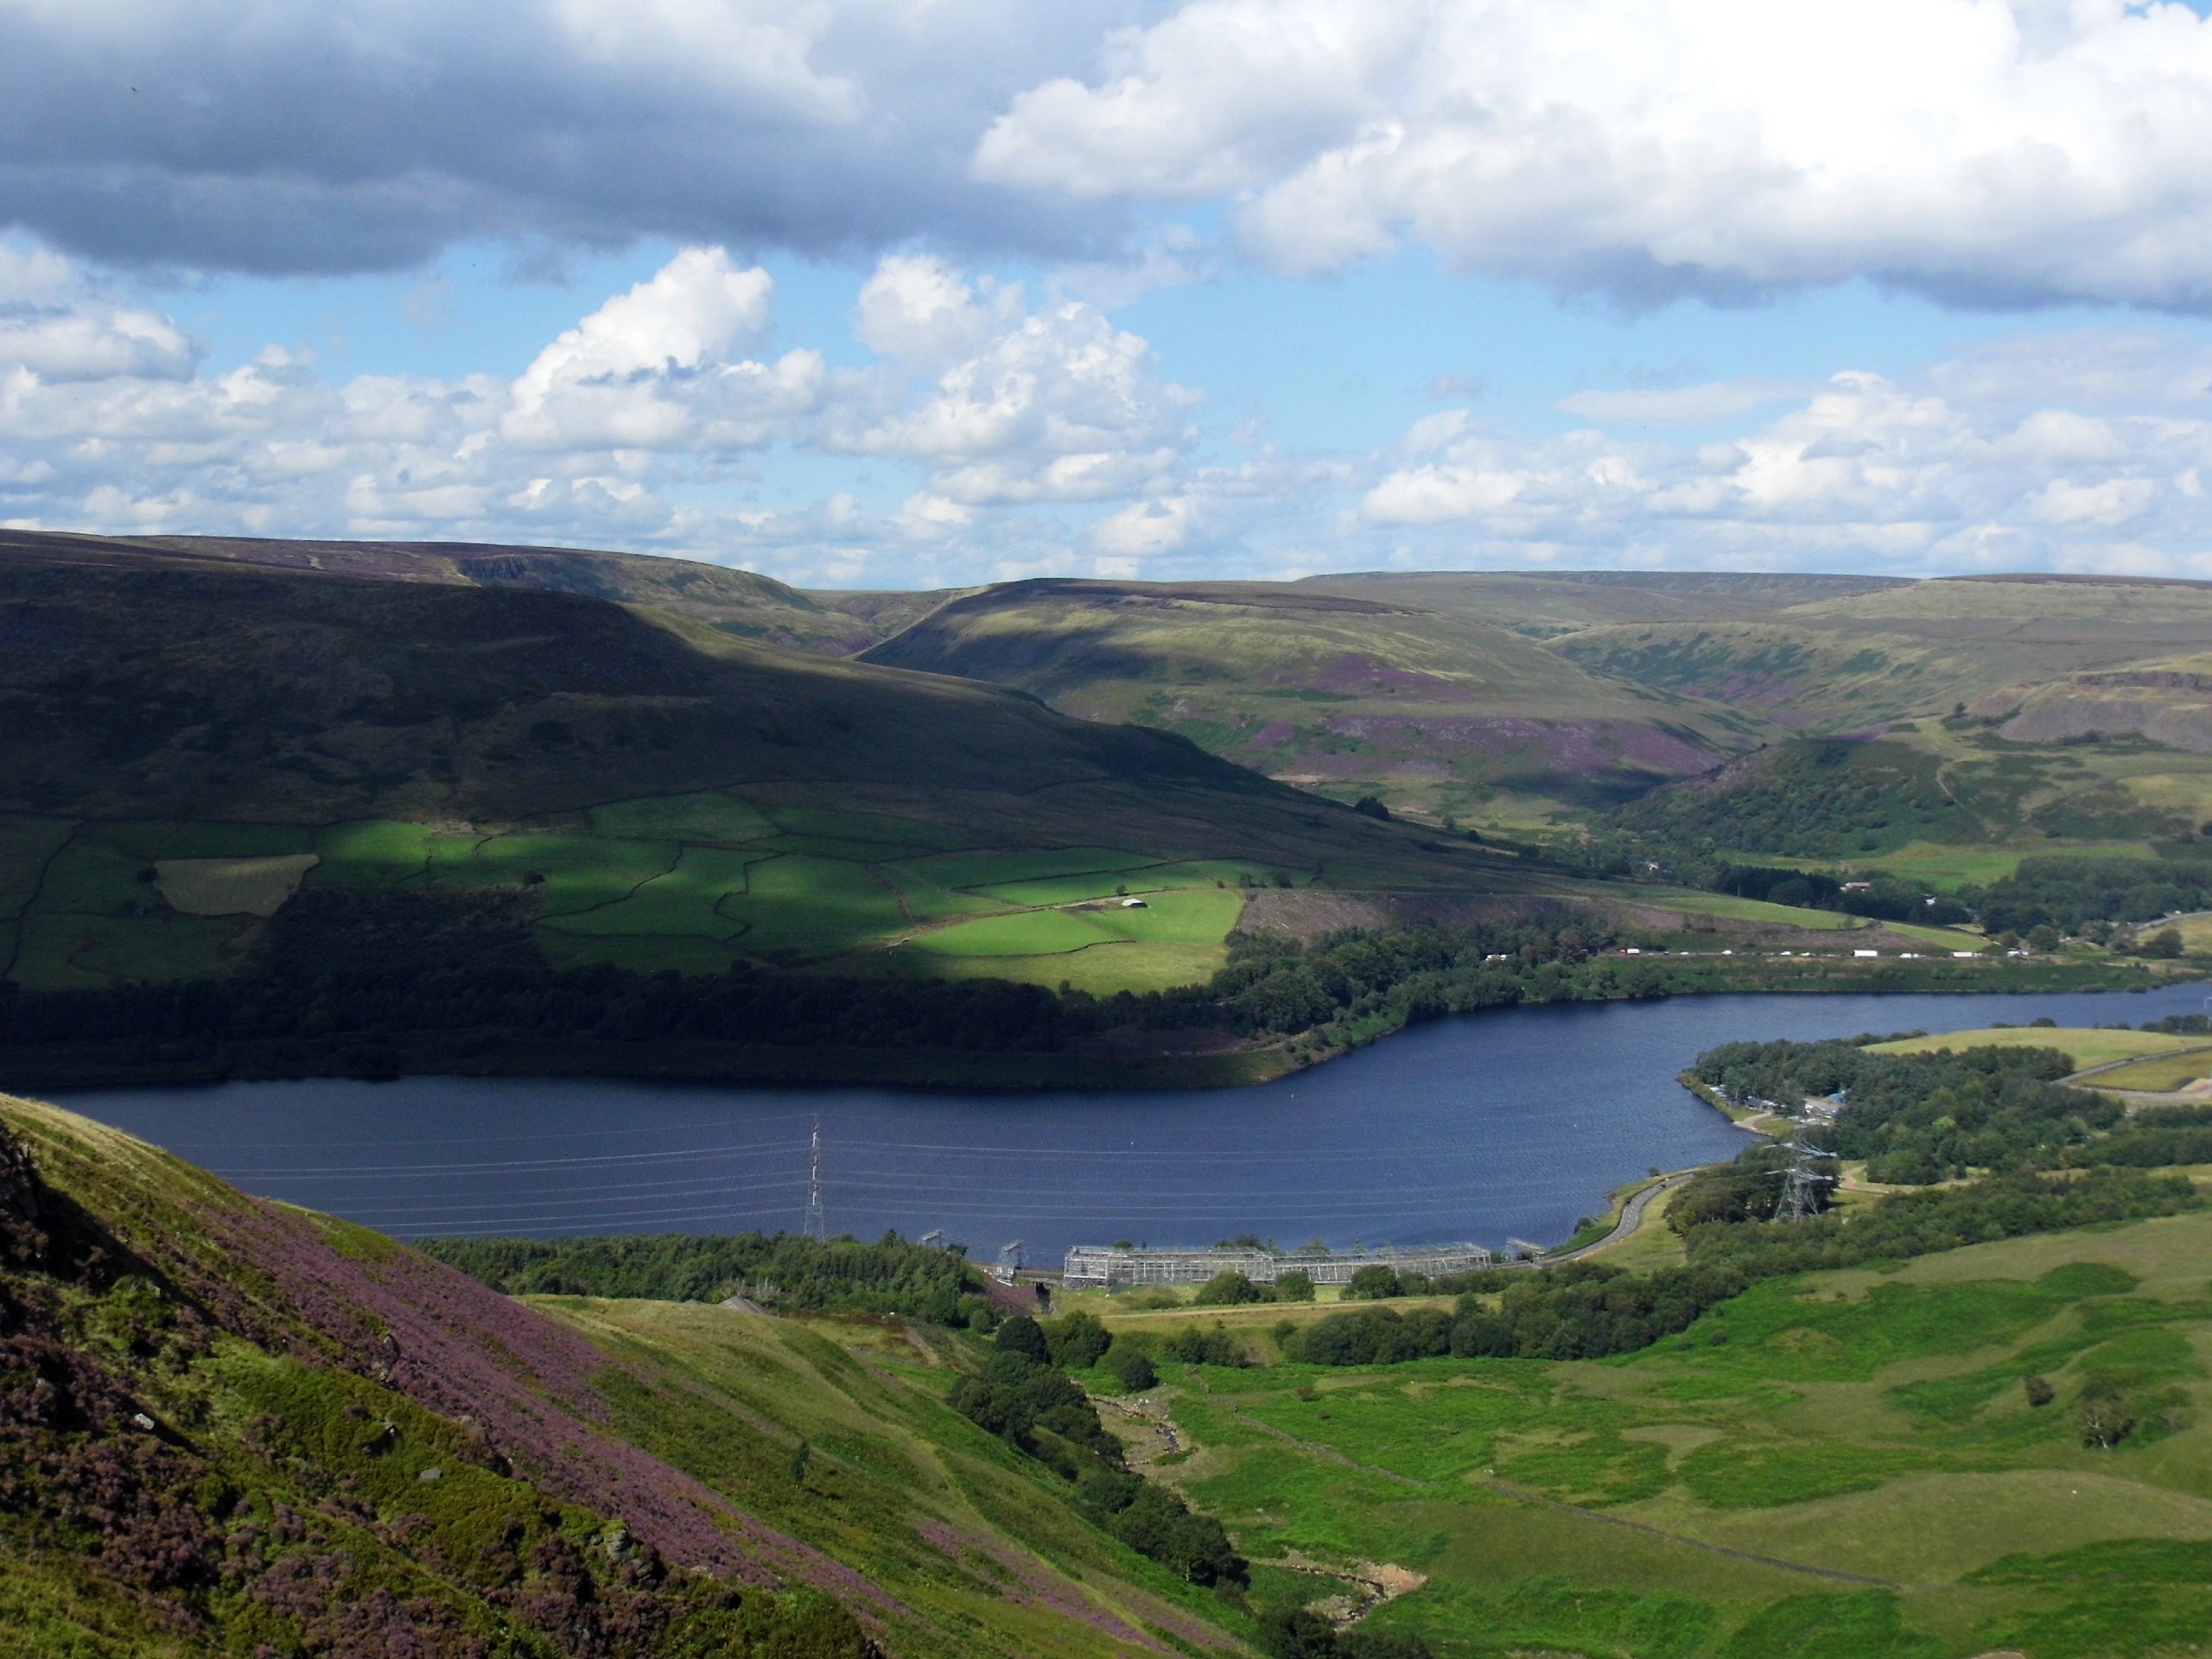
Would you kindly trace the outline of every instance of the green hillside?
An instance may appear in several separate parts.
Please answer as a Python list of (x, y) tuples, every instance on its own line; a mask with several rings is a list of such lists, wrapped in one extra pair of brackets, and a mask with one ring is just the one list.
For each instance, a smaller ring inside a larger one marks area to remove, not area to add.
[(0, 1654), (14, 1659), (262, 1655), (483, 1655), (511, 1659), (906, 1659), (1239, 1653), (1249, 1617), (1112, 1540), (1069, 1507), (1054, 1477), (946, 1408), (943, 1395), (980, 1357), (959, 1338), (885, 1318), (818, 1324), (667, 1305), (563, 1305), (557, 1323), (393, 1242), (340, 1222), (252, 1200), (158, 1150), (48, 1106), (0, 1098)]
[(2020, 575), (1918, 582), (1793, 604), (1757, 618), (1608, 624), (1553, 639), (1552, 649), (1586, 666), (1648, 686), (1716, 699), (1811, 732), (1843, 732), (1900, 718), (1941, 714), (2012, 688), (2200, 651), (2212, 629), (2212, 584), (2143, 579)]
[(1064, 718), (1016, 691), (748, 643), (686, 616), (568, 593), (327, 575), (150, 555), (0, 551), (7, 644), (0, 683), (12, 740), (0, 753), (0, 882), (7, 976), (31, 988), (82, 988), (228, 971), (292, 894), (394, 889), (510, 895), (530, 908), (538, 944), (552, 961), (719, 972), (738, 958), (787, 965), (864, 956), (920, 973), (992, 961), (1001, 974), (1116, 988), (1204, 978), (1216, 966), (1242, 890), (1260, 884), (1514, 887), (1510, 861), (1443, 847), (1243, 772), (1167, 735)]
[(1313, 583), (1139, 584), (1042, 580), (1008, 584), (956, 598), (862, 655), (863, 661), (1015, 685), (1075, 715), (1168, 729), (1242, 765), (1348, 799), (1368, 792), (1422, 815), (1511, 820), (1541, 815), (1563, 804), (1593, 805), (1631, 797), (1671, 778), (1697, 773), (1768, 741), (1770, 727), (1715, 705), (1590, 674), (1465, 603), (1448, 611), (1405, 599), (1363, 597)]
[[(1442, 1656), (1531, 1651), (1741, 1659), (1789, 1653), (1831, 1659), (1956, 1659), (1999, 1649), (2047, 1659), (2184, 1655), (2212, 1624), (2212, 1428), (2205, 1420), (2212, 1321), (2202, 1273), (2212, 1221), (2202, 1213), (1958, 1249), (1893, 1268), (1820, 1272), (1761, 1285), (1624, 1362), (1429, 1359), (1386, 1365), (1172, 1368), (1162, 1402), (1188, 1453), (1162, 1472), (1224, 1517), (1255, 1566), (1255, 1592), (1299, 1581), (1266, 1562), (1319, 1562), (1348, 1582), (1387, 1563), (1419, 1581), (1370, 1617), (1379, 1628), (1418, 1631)], [(2107, 1388), (2137, 1403), (2117, 1448), (2084, 1444), (2082, 1399)]]

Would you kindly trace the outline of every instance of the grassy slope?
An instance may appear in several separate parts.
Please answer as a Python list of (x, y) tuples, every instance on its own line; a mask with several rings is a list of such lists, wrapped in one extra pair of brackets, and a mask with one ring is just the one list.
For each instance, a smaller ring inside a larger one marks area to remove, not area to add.
[[(1215, 1619), (1242, 1623), (1213, 1599), (1117, 1545), (1071, 1514), (1039, 1468), (951, 1411), (942, 1396), (957, 1373), (950, 1339), (887, 1321), (785, 1319), (658, 1302), (546, 1298), (532, 1303), (626, 1365), (606, 1395), (626, 1433), (779, 1528), (854, 1567), (945, 1632), (981, 1626), (976, 1645), (925, 1640), (900, 1650), (917, 1656), (1044, 1652), (1071, 1656), (1122, 1654), (1154, 1640), (1192, 1651), (1229, 1645)], [(801, 1436), (812, 1452), (804, 1481), (791, 1480), (789, 1462)]]
[(1667, 778), (1697, 772), (1765, 739), (1766, 728), (1724, 709), (1592, 676), (1513, 631), (1474, 614), (1321, 590), (1313, 584), (1134, 584), (1047, 580), (1012, 584), (957, 598), (865, 654), (866, 660), (1017, 685), (1072, 714), (1159, 726), (1261, 771), (1351, 795), (1371, 791), (1426, 812), (1495, 813), (1518, 798), (1588, 804), (1622, 798)]
[[(0, 547), (0, 585), (16, 633), (0, 681), (15, 739), (0, 760), (0, 890), (13, 976), (39, 986), (223, 971), (252, 945), (255, 918), (179, 915), (145, 873), (164, 860), (317, 855), (308, 885), (390, 881), (529, 887), (543, 899), (540, 934), (556, 959), (718, 971), (736, 954), (803, 962), (885, 948), (971, 914), (1023, 914), (1074, 898), (1000, 890), (1007, 882), (1083, 875), (1101, 838), (1138, 890), (1282, 878), (1357, 886), (1516, 886), (1499, 860), (1442, 848), (1262, 779), (1159, 734), (1071, 721), (999, 687), (830, 660), (738, 639), (694, 619), (569, 594), (283, 571), (125, 551)], [(1141, 985), (1202, 976), (1234, 914), (1227, 899), (1164, 905), (1150, 925), (1100, 928), (1081, 975), (1048, 962), (1030, 974)], [(951, 958), (909, 952), (898, 962), (925, 972)]]
[(1576, 661), (1643, 683), (1724, 700), (1810, 731), (1847, 731), (1901, 717), (1942, 712), (2018, 685), (2200, 650), (2212, 621), (2212, 584), (2112, 579), (2016, 578), (1936, 580), (1792, 605), (1758, 619), (1613, 624), (1559, 638), (1553, 647)]
[[(563, 1305), (557, 1324), (363, 1229), (254, 1202), (153, 1147), (53, 1108), (0, 1097), (0, 1122), (23, 1137), (46, 1187), (48, 1228), (74, 1205), (105, 1231), (110, 1283), (75, 1285), (10, 1262), (0, 1283), (15, 1298), (57, 1301), (79, 1362), (114, 1370), (181, 1459), (173, 1484), (217, 1528), (213, 1554), (279, 1564), (266, 1580), (220, 1579), (199, 1605), (200, 1631), (170, 1614), (180, 1592), (134, 1586), (118, 1552), (74, 1546), (59, 1521), (23, 1514), (22, 1488), (0, 1504), (0, 1653), (11, 1658), (301, 1650), (302, 1621), (351, 1630), (349, 1651), (401, 1651), (399, 1618), (375, 1599), (380, 1588), (410, 1606), (426, 1643), (451, 1628), (474, 1631), (508, 1656), (547, 1654), (512, 1607), (548, 1596), (555, 1569), (526, 1565), (555, 1536), (604, 1561), (612, 1522), (681, 1564), (742, 1582), (775, 1577), (828, 1590), (902, 1656), (1125, 1655), (1168, 1645), (1190, 1653), (1236, 1649), (1215, 1606), (1074, 1519), (1038, 1472), (939, 1404), (954, 1354), (888, 1325), (785, 1322), (669, 1305)], [(219, 1327), (204, 1351), (161, 1323), (190, 1307)], [(143, 1434), (124, 1421), (76, 1426), (79, 1445)], [(803, 1436), (814, 1449), (803, 1480), (789, 1466)], [(497, 1563), (512, 1552), (524, 1563), (508, 1580)], [(774, 1659), (827, 1650), (777, 1646)]]
[[(2203, 1421), (2212, 1320), (2202, 1278), (2212, 1217), (2198, 1215), (2085, 1234), (2049, 1236), (1923, 1258), (1895, 1273), (1840, 1272), (1760, 1287), (1683, 1335), (1624, 1363), (1432, 1361), (1391, 1368), (1173, 1371), (1165, 1403), (1193, 1452), (1162, 1472), (1224, 1516), (1253, 1559), (1389, 1561), (1427, 1575), (1427, 1585), (1375, 1615), (1378, 1625), (1418, 1630), (1444, 1656), (1530, 1649), (1734, 1659), (1785, 1651), (1844, 1659), (1951, 1659), (2013, 1643), (2040, 1659), (2177, 1652), (2212, 1618), (2212, 1550), (2168, 1541), (2212, 1541), (2212, 1425)], [(2073, 1433), (2072, 1399), (2094, 1371), (2117, 1375), (2156, 1414), (2117, 1452), (2084, 1450)], [(2053, 1380), (2058, 1402), (2031, 1409), (2018, 1379), (2033, 1370)], [(2068, 1555), (2122, 1540), (2149, 1541), (2106, 1557)], [(1262, 1573), (1261, 1590), (1296, 1580)]]

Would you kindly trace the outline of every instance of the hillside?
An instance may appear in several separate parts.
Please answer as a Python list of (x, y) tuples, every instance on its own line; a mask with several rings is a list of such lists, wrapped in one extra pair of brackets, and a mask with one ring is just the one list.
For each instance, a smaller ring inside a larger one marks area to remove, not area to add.
[(411, 583), (565, 593), (645, 607), (695, 620), (734, 637), (837, 656), (857, 651), (934, 606), (944, 595), (931, 594), (842, 592), (808, 594), (753, 572), (689, 559), (574, 549), (468, 543), (333, 541), (187, 536), (125, 537), (0, 529), (0, 560), (62, 561), (132, 569), (156, 560), (174, 567), (238, 567)]
[(1894, 585), (1789, 605), (1757, 619), (1616, 623), (1557, 637), (1551, 646), (1572, 661), (1643, 685), (1720, 700), (1808, 733), (1844, 733), (1906, 717), (1942, 714), (2012, 687), (2199, 651), (2212, 632), (2212, 583), (2139, 579), (2021, 575), (1947, 579)]
[(1410, 607), (1505, 628), (1541, 641), (1611, 624), (1727, 621), (1766, 616), (1789, 607), (1912, 585), (1904, 578), (1819, 574), (1669, 571), (1446, 571), (1440, 572), (1368, 572), (1307, 577), (1293, 585), (1298, 588)]
[(1131, 584), (1050, 579), (1007, 584), (956, 598), (862, 655), (862, 661), (1015, 685), (1071, 715), (1163, 728), (1266, 774), (1349, 798), (1366, 792), (1427, 816), (1535, 817), (1561, 804), (1591, 806), (1635, 796), (1671, 778), (1697, 773), (1764, 741), (1772, 728), (1716, 705), (1593, 676), (1465, 604), (1451, 611), (1338, 590), (1346, 584)]
[[(982, 960), (1058, 981), (1095, 944), (1105, 986), (1205, 977), (1236, 914), (1238, 887), (1275, 881), (1512, 887), (1511, 861), (1440, 846), (1243, 772), (1169, 735), (1065, 718), (1016, 691), (744, 642), (686, 616), (568, 593), (331, 575), (146, 554), (16, 548), (0, 559), (0, 698), (12, 740), (0, 753), (0, 894), (6, 901), (8, 976), (31, 988), (84, 988), (227, 970), (294, 893), (394, 888), (511, 895), (533, 913), (538, 941), (556, 960), (721, 971), (741, 957), (785, 963), (897, 950), (919, 972)], [(1141, 913), (1099, 907), (1128, 886), (1162, 895)]]
[[(967, 1358), (948, 1338), (884, 1321), (828, 1331), (704, 1307), (547, 1318), (392, 1242), (340, 1222), (253, 1200), (155, 1148), (48, 1106), (0, 1097), (0, 1655), (16, 1659), (283, 1654), (617, 1659), (923, 1659), (1246, 1651), (1218, 1620), (1238, 1616), (1086, 1524), (1058, 1496), (1051, 1476), (946, 1408), (940, 1397)], [(719, 1368), (715, 1393), (677, 1381), (655, 1351), (654, 1324), (682, 1330), (694, 1369)]]

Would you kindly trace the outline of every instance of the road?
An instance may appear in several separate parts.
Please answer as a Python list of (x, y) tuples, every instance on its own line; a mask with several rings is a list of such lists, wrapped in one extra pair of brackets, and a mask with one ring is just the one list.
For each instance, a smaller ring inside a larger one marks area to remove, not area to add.
[(1639, 1228), (1648, 1205), (1659, 1195), (1687, 1184), (1698, 1172), (1694, 1170), (1671, 1174), (1638, 1191), (1628, 1200), (1614, 1229), (1601, 1239), (1568, 1252), (1548, 1254), (1542, 1259), (1545, 1265), (1575, 1261), (1605, 1249), (1631, 1236)]

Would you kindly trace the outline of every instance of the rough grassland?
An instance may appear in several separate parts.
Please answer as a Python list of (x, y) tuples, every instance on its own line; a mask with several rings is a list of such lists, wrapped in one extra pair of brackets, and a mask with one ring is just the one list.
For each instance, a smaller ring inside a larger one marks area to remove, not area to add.
[[(923, 1616), (937, 1633), (974, 1627), (975, 1647), (925, 1636), (899, 1652), (962, 1659), (967, 1652), (1117, 1656), (1158, 1644), (1198, 1653), (1230, 1648), (1233, 1639), (1214, 1622), (1244, 1624), (1211, 1595), (1185, 1585), (1076, 1518), (1051, 1490), (1051, 1477), (945, 1407), (942, 1397), (957, 1375), (948, 1343), (893, 1320), (790, 1319), (657, 1302), (533, 1298), (533, 1305), (580, 1332), (626, 1368), (608, 1374), (603, 1393), (624, 1433), (771, 1524), (844, 1562)], [(803, 1437), (811, 1451), (804, 1478), (791, 1478), (791, 1459)]]
[[(2212, 1629), (2212, 1380), (2211, 1217), (2202, 1214), (1979, 1247), (1920, 1259), (1891, 1274), (1855, 1269), (1762, 1285), (1656, 1348), (1618, 1363), (1438, 1360), (1380, 1368), (1169, 1369), (1163, 1402), (1190, 1452), (1158, 1471), (1221, 1513), (1255, 1560), (1392, 1561), (1427, 1575), (1429, 1583), (1373, 1616), (1378, 1625), (1420, 1631), (1442, 1656), (1543, 1650), (1735, 1659), (1779, 1652), (1842, 1659), (1955, 1659), (2013, 1644), (2042, 1659), (2182, 1653), (2139, 1633)], [(2112, 1376), (2135, 1403), (2139, 1427), (2115, 1452), (2082, 1446), (2072, 1407), (2087, 1381)], [(2031, 1408), (2019, 1380), (2031, 1371), (2050, 1378), (2056, 1400)]]

